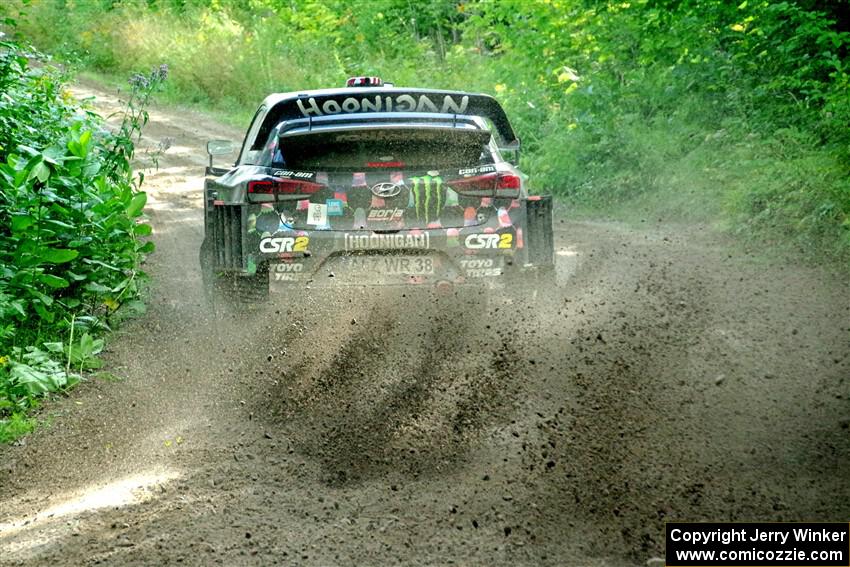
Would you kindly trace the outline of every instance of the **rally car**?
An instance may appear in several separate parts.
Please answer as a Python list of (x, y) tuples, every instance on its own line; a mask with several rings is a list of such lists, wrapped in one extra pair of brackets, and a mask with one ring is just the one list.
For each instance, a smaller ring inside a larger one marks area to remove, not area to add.
[(211, 141), (207, 146), (210, 159), (205, 186), (205, 233), (200, 256), (205, 286), (215, 301), (227, 299), (253, 300), (265, 297), (271, 291), (290, 291), (308, 286), (373, 285), (423, 286), (445, 291), (464, 286), (535, 286), (554, 276), (551, 196), (528, 195), (525, 176), (517, 169), (519, 142), (502, 107), (489, 95), (452, 91), (397, 88), (374, 77), (349, 79), (346, 88), (274, 94), (267, 97), (254, 115), (235, 164), (227, 169), (213, 166), (213, 157), (227, 151), (227, 142)]

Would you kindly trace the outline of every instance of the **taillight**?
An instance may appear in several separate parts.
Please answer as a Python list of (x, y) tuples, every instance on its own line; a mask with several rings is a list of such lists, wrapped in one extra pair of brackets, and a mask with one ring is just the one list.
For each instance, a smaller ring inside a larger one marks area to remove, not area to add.
[(307, 195), (316, 193), (324, 187), (323, 185), (301, 180), (285, 179), (274, 179), (270, 180), (252, 181), (248, 182), (247, 190), (249, 194), (280, 195)]
[(518, 197), (521, 186), (521, 180), (519, 176), (511, 173), (492, 173), (468, 178), (460, 178), (446, 182), (453, 190), (462, 195), (486, 197), (507, 198), (514, 198)]

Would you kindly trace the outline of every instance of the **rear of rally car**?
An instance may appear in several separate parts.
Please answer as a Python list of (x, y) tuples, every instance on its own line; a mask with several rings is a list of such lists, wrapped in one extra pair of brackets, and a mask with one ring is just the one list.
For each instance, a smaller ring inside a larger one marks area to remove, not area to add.
[[(220, 259), (228, 247), (232, 272), (267, 281), (271, 291), (285, 291), (308, 285), (416, 285), (446, 290), (459, 286), (503, 286), (509, 278), (552, 269), (551, 199), (527, 195), (522, 174), (502, 157), (493, 122), (488, 116), (461, 113), (465, 98), (446, 104), (448, 94), (420, 90), (400, 112), (398, 102), (404, 95), (371, 97), (370, 89), (351, 89), (325, 98), (315, 97), (296, 101), (300, 115), (283, 113), (267, 134), (257, 141), (258, 151), (252, 164), (234, 168), (216, 180), (211, 223)], [(229, 219), (223, 219), (228, 200), (233, 204)], [(239, 240), (238, 247), (226, 240)]]

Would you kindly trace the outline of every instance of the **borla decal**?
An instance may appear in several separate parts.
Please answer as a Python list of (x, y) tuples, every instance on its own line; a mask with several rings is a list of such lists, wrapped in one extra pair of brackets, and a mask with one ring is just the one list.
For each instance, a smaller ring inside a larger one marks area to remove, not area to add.
[(260, 252), (265, 253), (305, 252), (309, 243), (309, 237), (302, 236), (296, 237), (265, 237), (260, 240)]
[(394, 209), (371, 209), (367, 218), (368, 221), (373, 222), (392, 222), (401, 221), (405, 210), (396, 208)]
[(363, 235), (345, 234), (345, 250), (351, 250), (394, 249), (425, 249), (430, 247), (430, 234), (426, 232), (418, 234), (369, 234)]
[(440, 108), (427, 95), (420, 95), (418, 99), (408, 94), (394, 96), (354, 97), (345, 98), (340, 102), (334, 99), (326, 100), (320, 105), (313, 96), (305, 100), (299, 99), (295, 102), (304, 117), (325, 115), (330, 114), (368, 112), (429, 112), (449, 114), (464, 114), (468, 105), (469, 96), (461, 96), (459, 102), (454, 96), (444, 95)]

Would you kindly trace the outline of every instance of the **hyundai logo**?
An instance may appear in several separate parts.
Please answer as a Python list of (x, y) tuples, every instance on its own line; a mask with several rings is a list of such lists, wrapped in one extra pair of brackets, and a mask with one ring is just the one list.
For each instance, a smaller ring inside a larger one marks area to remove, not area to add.
[(401, 187), (399, 184), (386, 182), (376, 184), (371, 187), (371, 191), (376, 197), (383, 198), (390, 198), (399, 195), (401, 191)]

